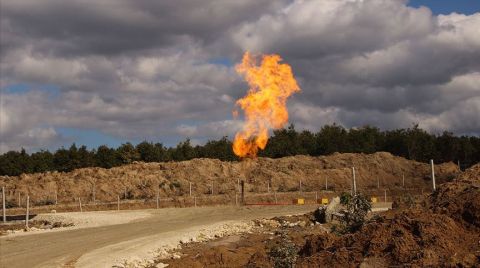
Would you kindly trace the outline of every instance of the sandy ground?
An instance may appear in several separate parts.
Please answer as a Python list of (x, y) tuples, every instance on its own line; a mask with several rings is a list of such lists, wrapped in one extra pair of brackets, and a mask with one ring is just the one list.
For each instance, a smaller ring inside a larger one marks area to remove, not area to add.
[(31, 228), (27, 233), (23, 230), (16, 230), (12, 232), (9, 232), (5, 235), (9, 237), (30, 235), (47, 232), (54, 232), (65, 231), (84, 228), (88, 228), (112, 225), (121, 224), (132, 222), (150, 217), (151, 213), (146, 210), (139, 210), (135, 211), (102, 211), (86, 212), (56, 213), (51, 213), (39, 214), (33, 219), (36, 221), (60, 222), (66, 225), (72, 225), (72, 226), (49, 229), (41, 229)]
[(188, 228), (178, 231), (173, 231), (126, 241), (95, 250), (84, 255), (76, 262), (75, 267), (83, 268), (84, 267), (111, 267), (113, 263), (115, 267), (144, 267), (153, 263), (153, 259), (159, 259), (177, 256), (170, 254), (171, 250), (177, 249), (180, 245), (185, 243), (207, 241), (215, 238), (242, 233), (249, 232), (253, 227), (252, 221), (227, 221)]
[(271, 206), (267, 207), (212, 207), (190, 208), (172, 208), (155, 210), (135, 211), (104, 212), (65, 213), (53, 215), (47, 215), (43, 217), (63, 217), (77, 223), (77, 227), (54, 232), (40, 232), (29, 235), (21, 235), (7, 236), (0, 238), (0, 267), (110, 267), (123, 261), (134, 262), (156, 256), (163, 253), (165, 249), (176, 247), (180, 241), (184, 241), (207, 238), (211, 236), (226, 234), (248, 230), (249, 226), (244, 223), (257, 218), (303, 213), (313, 210), (316, 206)]

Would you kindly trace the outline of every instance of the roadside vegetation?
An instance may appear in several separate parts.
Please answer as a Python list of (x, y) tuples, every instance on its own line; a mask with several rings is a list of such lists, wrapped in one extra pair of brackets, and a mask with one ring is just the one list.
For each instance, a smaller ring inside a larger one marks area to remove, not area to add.
[[(274, 131), (265, 150), (260, 152), (258, 156), (274, 158), (297, 155), (309, 155), (313, 156), (326, 155), (336, 152), (345, 153), (372, 153), (380, 151), (390, 152), (394, 155), (417, 161), (426, 162), (433, 158), (436, 163), (452, 161), (460, 161), (462, 170), (480, 161), (480, 138), (472, 136), (455, 136), (451, 133), (445, 132), (440, 135), (427, 133), (416, 125), (411, 128), (385, 131), (381, 131), (377, 128), (368, 126), (359, 128), (345, 129), (337, 124), (323, 126), (317, 133), (306, 130), (297, 132), (292, 124), (288, 128)], [(135, 161), (154, 162), (181, 161), (197, 158), (212, 158), (227, 161), (235, 161), (240, 160), (233, 153), (230, 138), (224, 137), (218, 140), (212, 140), (203, 145), (193, 146), (189, 139), (179, 143), (176, 147), (167, 147), (160, 143), (154, 143), (145, 141), (135, 145), (128, 143), (123, 144), (117, 148), (113, 148), (103, 145), (91, 150), (84, 146), (71, 145), (68, 149), (63, 147), (52, 153), (45, 150), (29, 154), (23, 149), (19, 151), (9, 151), (0, 156), (0, 175), (16, 176), (25, 173), (32, 173), (50, 171), (60, 171), (67, 172), (78, 168), (93, 167), (109, 168), (131, 163)]]
[(345, 210), (343, 212), (343, 216), (339, 219), (343, 225), (345, 232), (355, 232), (361, 228), (365, 222), (367, 215), (371, 210), (372, 206), (370, 202), (366, 196), (360, 193), (352, 195), (349, 193), (342, 193), (340, 200), (340, 203), (345, 206)]

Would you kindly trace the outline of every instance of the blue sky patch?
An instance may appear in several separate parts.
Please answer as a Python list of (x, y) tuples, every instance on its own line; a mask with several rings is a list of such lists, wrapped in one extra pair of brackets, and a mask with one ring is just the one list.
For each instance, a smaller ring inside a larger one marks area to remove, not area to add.
[(58, 86), (52, 85), (39, 85), (24, 83), (19, 83), (17, 84), (13, 84), (9, 85), (4, 88), (4, 93), (9, 94), (16, 94), (20, 95), (25, 94), (31, 91), (37, 90), (42, 91), (47, 93), (52, 97), (58, 97), (60, 94), (60, 89)]
[(86, 144), (89, 149), (95, 149), (99, 146), (104, 145), (111, 147), (116, 147), (126, 142), (111, 136), (103, 133), (97, 130), (89, 129), (74, 128), (64, 127), (55, 127), (56, 131), (66, 140), (66, 143), (62, 145), (66, 148), (70, 147), (72, 143), (76, 143), (77, 147), (79, 147)]
[(480, 0), (410, 0), (408, 4), (409, 6), (416, 7), (425, 6), (431, 9), (433, 14), (442, 14), (446, 15), (454, 12), (459, 13), (470, 15), (475, 13), (480, 12)]

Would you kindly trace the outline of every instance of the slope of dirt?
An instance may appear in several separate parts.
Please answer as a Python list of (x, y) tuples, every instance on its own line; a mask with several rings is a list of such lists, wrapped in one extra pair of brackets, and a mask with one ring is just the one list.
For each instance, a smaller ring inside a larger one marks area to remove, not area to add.
[[(52, 202), (57, 192), (59, 202), (69, 202), (81, 196), (83, 200), (92, 200), (94, 189), (96, 200), (110, 201), (116, 200), (118, 195), (130, 199), (154, 198), (159, 188), (161, 197), (188, 195), (191, 181), (193, 193), (198, 196), (210, 193), (212, 182), (215, 194), (235, 195), (238, 179), (246, 181), (246, 191), (251, 192), (266, 192), (268, 183), (272, 189), (280, 192), (297, 190), (301, 179), (303, 191), (324, 189), (326, 178), (330, 189), (340, 190), (351, 188), (351, 167), (355, 165), (358, 188), (376, 188), (378, 179), (380, 186), (391, 189), (402, 187), (402, 175), (405, 175), (405, 187), (410, 188), (430, 188), (430, 169), (428, 164), (412, 161), (383, 152), (371, 154), (336, 154), (318, 157), (302, 156), (287, 157), (278, 159), (261, 158), (242, 162), (224, 162), (213, 159), (196, 159), (181, 162), (151, 163), (136, 162), (132, 164), (109, 169), (97, 168), (85, 168), (66, 173), (54, 172), (31, 174), (23, 174), (17, 177), (0, 176), (0, 184), (7, 187), (7, 199), (15, 203), (19, 194), (23, 196), (28, 193), (33, 203)], [(439, 183), (451, 180), (459, 171), (456, 165), (449, 163), (436, 165), (436, 176)]]
[(359, 265), (369, 259), (373, 260), (379, 264), (396, 265), (407, 264), (422, 267), (429, 266), (434, 267), (443, 266), (457, 266), (470, 267), (480, 261), (480, 246), (478, 242), (480, 238), (479, 233), (465, 229), (451, 218), (445, 215), (430, 213), (419, 210), (411, 210), (395, 214), (392, 219), (382, 218), (378, 221), (366, 225), (359, 231), (354, 234), (344, 236), (338, 239), (334, 237), (313, 237), (308, 240), (301, 252), (304, 257), (299, 263), (301, 267), (309, 267), (313, 264), (323, 266), (341, 266), (346, 267)]
[(430, 208), (435, 212), (445, 214), (452, 218), (465, 224), (474, 226), (480, 228), (480, 164), (477, 164), (464, 172), (453, 181), (444, 184), (433, 194), (428, 198)]

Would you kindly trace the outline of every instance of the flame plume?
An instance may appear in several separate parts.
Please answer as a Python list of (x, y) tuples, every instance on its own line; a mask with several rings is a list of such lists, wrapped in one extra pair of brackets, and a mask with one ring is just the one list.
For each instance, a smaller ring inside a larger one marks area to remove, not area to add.
[[(245, 119), (242, 130), (236, 133), (233, 145), (233, 150), (236, 155), (242, 158), (255, 158), (259, 149), (264, 149), (268, 140), (268, 130), (282, 128), (288, 121), (288, 112), (286, 106), (286, 102), (289, 96), (296, 92), (301, 91), (292, 73), (292, 69), (288, 64), (280, 63), (282, 60), (280, 56), (275, 54), (269, 55), (263, 55), (260, 65), (257, 65), (256, 58), (247, 51), (243, 57), (242, 62), (236, 66), (236, 71), (240, 74), (244, 76), (250, 87), (247, 95), (236, 102), (236, 106), (240, 107), (244, 111)], [(234, 110), (234, 117), (238, 116), (238, 111)]]

